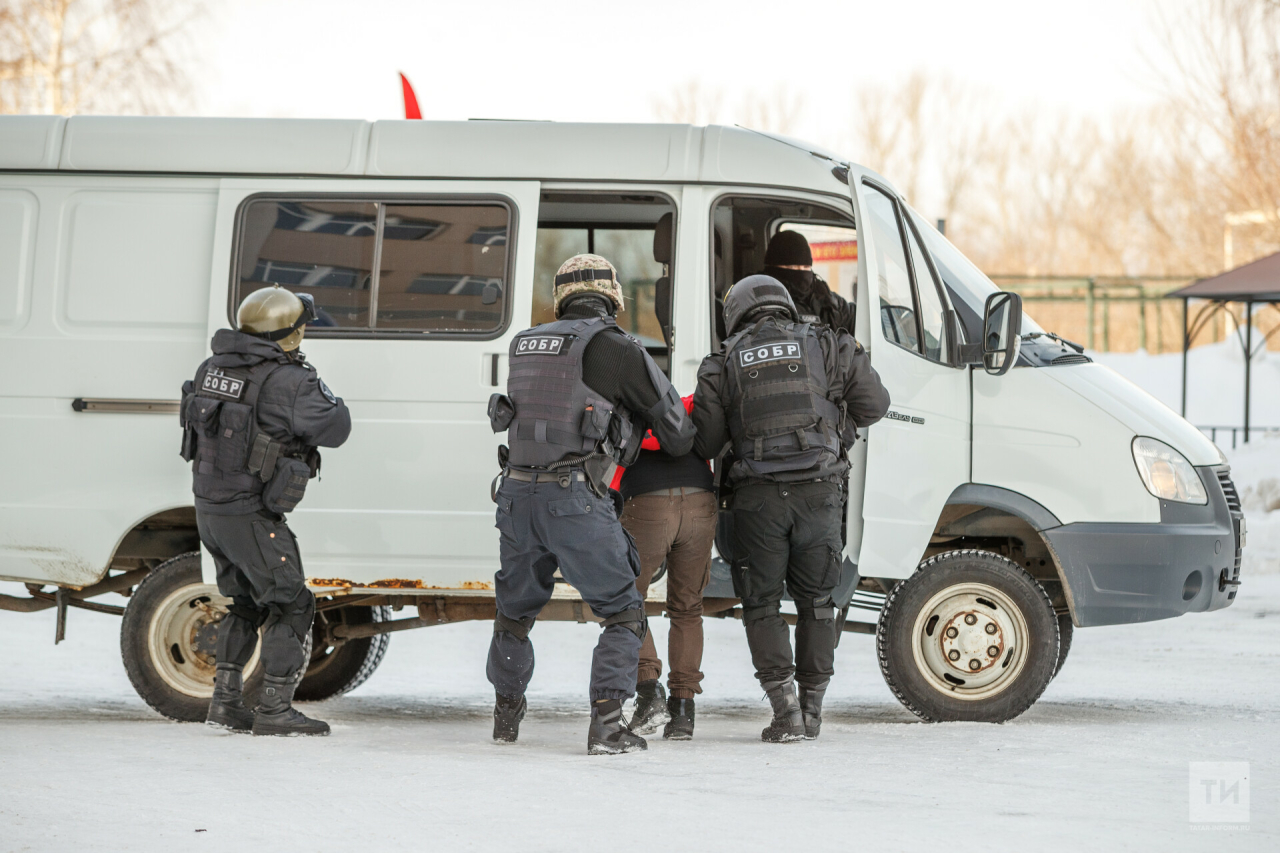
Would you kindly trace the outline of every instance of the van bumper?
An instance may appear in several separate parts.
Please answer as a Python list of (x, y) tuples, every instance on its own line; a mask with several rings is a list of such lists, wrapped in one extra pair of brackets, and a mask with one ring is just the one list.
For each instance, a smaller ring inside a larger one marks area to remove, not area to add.
[(1234, 600), (1238, 589), (1245, 523), (1236, 491), (1226, 465), (1196, 468), (1210, 500), (1204, 507), (1161, 501), (1161, 520), (1158, 524), (1072, 523), (1042, 531), (1061, 568), (1075, 624), (1083, 627), (1149, 621), (1228, 607)]

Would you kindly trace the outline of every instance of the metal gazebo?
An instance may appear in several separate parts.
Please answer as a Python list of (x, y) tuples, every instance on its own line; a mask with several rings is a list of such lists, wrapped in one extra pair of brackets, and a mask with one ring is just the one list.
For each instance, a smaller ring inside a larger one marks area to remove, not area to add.
[[(1230, 303), (1243, 303), (1247, 306), (1243, 337), (1238, 326), (1236, 331), (1244, 356), (1244, 411), (1243, 434), (1245, 442), (1249, 442), (1251, 390), (1251, 361), (1254, 354), (1252, 317), (1254, 303), (1273, 304), (1280, 303), (1280, 251), (1213, 277), (1200, 279), (1185, 287), (1167, 294), (1166, 298), (1183, 299), (1183, 341), (1181, 413), (1185, 418), (1187, 406), (1188, 353), (1192, 339), (1219, 313)], [(1190, 299), (1207, 300), (1192, 320), (1189, 314), (1189, 303)], [(1267, 339), (1280, 330), (1278, 326), (1264, 337), (1261, 346), (1265, 347)]]

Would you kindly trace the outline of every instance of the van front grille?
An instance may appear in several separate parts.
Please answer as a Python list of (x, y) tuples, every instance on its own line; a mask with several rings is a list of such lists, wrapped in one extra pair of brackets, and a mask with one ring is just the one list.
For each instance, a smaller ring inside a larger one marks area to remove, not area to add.
[(1241, 502), (1237, 491), (1227, 469), (1219, 468), (1216, 472), (1230, 510), (1233, 512), (1241, 512)]

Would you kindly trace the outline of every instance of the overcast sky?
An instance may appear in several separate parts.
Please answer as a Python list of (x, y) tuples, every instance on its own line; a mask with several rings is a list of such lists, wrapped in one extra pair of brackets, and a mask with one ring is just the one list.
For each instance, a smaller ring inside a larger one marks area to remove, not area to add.
[[(1009, 0), (894, 2), (703, 2), (699, 0), (646, 0), (642, 2), (414, 2), (386, 0), (222, 0), (202, 26), (195, 112), (210, 115), (357, 117), (371, 119), (404, 117), (396, 71), (404, 70), (415, 86), (426, 118), (453, 119), (484, 117), (611, 121), (652, 121), (654, 101), (691, 78), (725, 90), (729, 102), (748, 89), (769, 90), (782, 86), (805, 95), (804, 133), (827, 139), (850, 124), (852, 92), (860, 82), (894, 82), (921, 68), (977, 86), (1011, 108), (1032, 104), (1106, 115), (1153, 99), (1153, 76), (1143, 55), (1155, 53), (1155, 0), (1078, 0), (1068, 3)], [(1187, 0), (1163, 0), (1167, 10)]]

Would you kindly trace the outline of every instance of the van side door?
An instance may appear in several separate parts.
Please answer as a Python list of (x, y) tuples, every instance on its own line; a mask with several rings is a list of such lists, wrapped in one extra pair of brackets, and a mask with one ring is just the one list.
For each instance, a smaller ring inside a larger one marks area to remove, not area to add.
[(865, 340), (872, 362), (892, 399), (887, 417), (868, 431), (866, 482), (863, 500), (863, 531), (857, 568), (863, 577), (903, 578), (912, 574), (923, 557), (946, 500), (956, 487), (969, 479), (969, 383), (966, 369), (949, 363), (944, 314), (950, 304), (915, 228), (906, 215), (906, 206), (891, 189), (870, 178), (854, 175), (851, 182), (858, 202), (861, 266), (859, 278), (867, 284), (860, 294), (859, 316), (869, 322)]
[(424, 181), (230, 180), (222, 181), (216, 258), (230, 259), (230, 282), (211, 299), (210, 332), (233, 321), (237, 302), (254, 289), (278, 284), (314, 296), (321, 317), (308, 327), (302, 348), (325, 382), (352, 409), (353, 431), (344, 447), (324, 452), (323, 471), (291, 519), (300, 540), (308, 577), (390, 586), (489, 589), (499, 560), (489, 484), (498, 471), (497, 448), (502, 439), (491, 432), (485, 409), (490, 394), (505, 389), (507, 348), (529, 314), (539, 184), (526, 181)]

